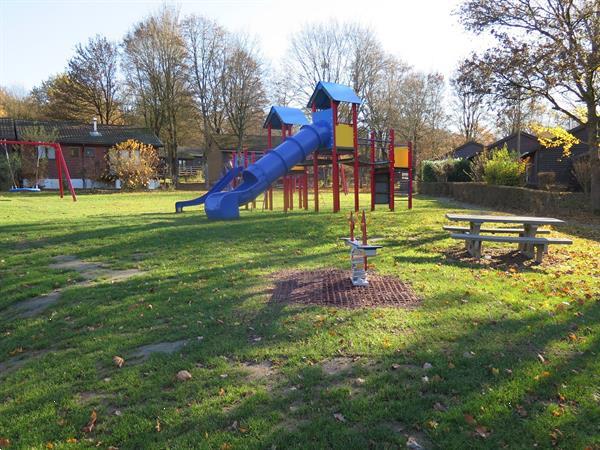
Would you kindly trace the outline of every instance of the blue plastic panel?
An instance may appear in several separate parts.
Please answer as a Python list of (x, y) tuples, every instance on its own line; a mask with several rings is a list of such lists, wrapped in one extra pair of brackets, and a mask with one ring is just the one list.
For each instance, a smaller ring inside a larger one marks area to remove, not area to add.
[(272, 106), (263, 126), (263, 128), (267, 128), (270, 123), (272, 127), (270, 128), (279, 130), (282, 128), (282, 124), (289, 125), (300, 125), (300, 126), (309, 124), (309, 122), (304, 114), (300, 109), (280, 106)]
[(314, 101), (316, 108), (320, 109), (329, 108), (331, 105), (331, 100), (339, 102), (344, 102), (354, 104), (361, 104), (362, 100), (358, 96), (351, 87), (335, 83), (319, 81), (308, 103), (307, 107), (311, 108)]

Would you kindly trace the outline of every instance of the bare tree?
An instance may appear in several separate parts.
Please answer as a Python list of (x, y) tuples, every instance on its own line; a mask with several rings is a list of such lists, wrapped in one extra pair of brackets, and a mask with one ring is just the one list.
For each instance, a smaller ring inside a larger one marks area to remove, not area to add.
[(68, 93), (72, 102), (92, 110), (99, 119), (100, 123), (108, 124), (120, 121), (119, 100), (119, 85), (117, 81), (118, 71), (119, 53), (117, 44), (109, 41), (106, 37), (97, 35), (88, 41), (85, 47), (80, 44), (77, 45), (75, 54), (68, 62), (67, 75), (71, 83), (71, 88)]
[(168, 173), (176, 184), (177, 177), (178, 120), (189, 99), (186, 83), (187, 71), (185, 64), (186, 52), (178, 15), (174, 9), (163, 7), (159, 12), (136, 24), (124, 39), (124, 66), (134, 106), (140, 110), (146, 125), (165, 141)]
[[(598, 0), (507, 0), (500, 2), (493, 0), (466, 0), (459, 11), (462, 22), (466, 28), (477, 33), (489, 32), (498, 44), (480, 56), (473, 57), (473, 61), (492, 75), (492, 86), (496, 93), (518, 89), (525, 95), (534, 96), (545, 99), (551, 106), (576, 122), (586, 124), (587, 136), (593, 168), (591, 204), (593, 210), (600, 210), (600, 148), (598, 144), (600, 113), (598, 106), (600, 102), (600, 12)], [(576, 112), (577, 104), (586, 108), (586, 116), (583, 120)]]
[(354, 23), (339, 24), (336, 20), (323, 23), (309, 24), (292, 36), (286, 60), (286, 71), (289, 75), (296, 95), (304, 97), (311, 94), (314, 87), (318, 81), (326, 81), (349, 85), (362, 97), (367, 96), (369, 91), (374, 88), (386, 66), (387, 57), (373, 29)]
[(245, 36), (234, 36), (227, 52), (222, 84), (222, 93), (227, 122), (237, 139), (238, 149), (242, 149), (243, 142), (249, 126), (261, 120), (266, 102), (266, 96), (263, 81), (262, 63), (258, 55), (256, 43)]
[[(445, 127), (447, 118), (443, 103), (445, 85), (443, 76), (437, 73), (410, 72), (399, 88), (398, 104), (400, 108), (399, 121), (396, 127), (401, 138), (413, 142), (414, 153), (413, 154), (415, 167), (417, 161), (422, 159), (420, 155), (421, 149), (426, 134), (435, 132)], [(430, 153), (435, 153), (437, 149), (430, 149)], [(435, 146), (435, 139), (429, 143)]]
[[(210, 150), (213, 136), (222, 133), (225, 119), (225, 107), (223, 97), (223, 87), (226, 53), (226, 41), (228, 37), (226, 31), (212, 20), (198, 16), (190, 16), (183, 21), (183, 32), (187, 53), (188, 79), (193, 99), (193, 104), (200, 118), (206, 156)], [(205, 164), (205, 181), (209, 183), (208, 164)]]
[(455, 75), (451, 82), (453, 93), (453, 102), (455, 113), (455, 118), (459, 131), (464, 137), (465, 142), (467, 141), (479, 139), (482, 129), (483, 116), (486, 109), (486, 101), (490, 95), (487, 89), (485, 77), (471, 66), (468, 62), (463, 62), (457, 70)]

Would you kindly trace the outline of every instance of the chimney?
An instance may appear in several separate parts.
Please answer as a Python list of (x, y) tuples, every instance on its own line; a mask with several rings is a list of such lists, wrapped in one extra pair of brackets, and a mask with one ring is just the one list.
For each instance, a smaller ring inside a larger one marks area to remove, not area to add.
[(95, 116), (93, 119), (93, 129), (90, 133), (91, 136), (101, 136), (101, 134), (97, 129), (97, 119)]

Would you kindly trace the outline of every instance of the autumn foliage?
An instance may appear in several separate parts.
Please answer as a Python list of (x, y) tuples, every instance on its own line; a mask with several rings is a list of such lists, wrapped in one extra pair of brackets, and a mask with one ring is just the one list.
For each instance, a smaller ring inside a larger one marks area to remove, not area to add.
[(107, 177), (112, 180), (119, 179), (122, 184), (122, 189), (129, 190), (141, 189), (147, 186), (149, 182), (157, 177), (157, 169), (159, 161), (157, 151), (153, 146), (144, 144), (132, 139), (120, 143), (110, 148), (106, 156), (109, 173)]

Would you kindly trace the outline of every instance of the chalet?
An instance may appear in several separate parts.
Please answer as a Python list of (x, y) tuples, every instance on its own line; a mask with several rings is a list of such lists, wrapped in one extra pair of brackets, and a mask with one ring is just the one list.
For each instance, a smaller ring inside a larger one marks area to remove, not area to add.
[(460, 146), (451, 151), (451, 156), (454, 158), (471, 159), (482, 152), (485, 148), (483, 144), (471, 140)]
[(530, 170), (528, 174), (528, 184), (532, 186), (538, 186), (539, 182), (538, 177), (539, 173), (551, 172), (555, 174), (555, 184), (571, 187), (577, 187), (577, 183), (573, 175), (573, 162), (589, 153), (589, 146), (586, 144), (588, 136), (588, 131), (585, 125), (581, 125), (568, 131), (582, 142), (570, 148), (570, 156), (564, 156), (562, 147), (546, 148), (539, 145), (527, 154), (530, 159)]
[(517, 152), (522, 157), (537, 149), (540, 145), (536, 136), (522, 131), (520, 132), (514, 133), (499, 140), (487, 146), (490, 151), (501, 149), (505, 146), (511, 152)]
[[(95, 122), (89, 124), (59, 121), (39, 121), (2, 118), (0, 122), (0, 139), (6, 139), (25, 140), (30, 130), (41, 127), (58, 136), (56, 140), (61, 145), (66, 163), (69, 169), (74, 188), (103, 188), (116, 187), (101, 181), (102, 174), (106, 172), (107, 167), (105, 156), (109, 148), (121, 142), (131, 139), (136, 140), (159, 149), (163, 146), (162, 142), (150, 131), (144, 128), (118, 125), (102, 125)], [(58, 189), (58, 176), (56, 170), (54, 149), (48, 148), (37, 148), (49, 161), (46, 177), (38, 181), (39, 185), (49, 189)]]

